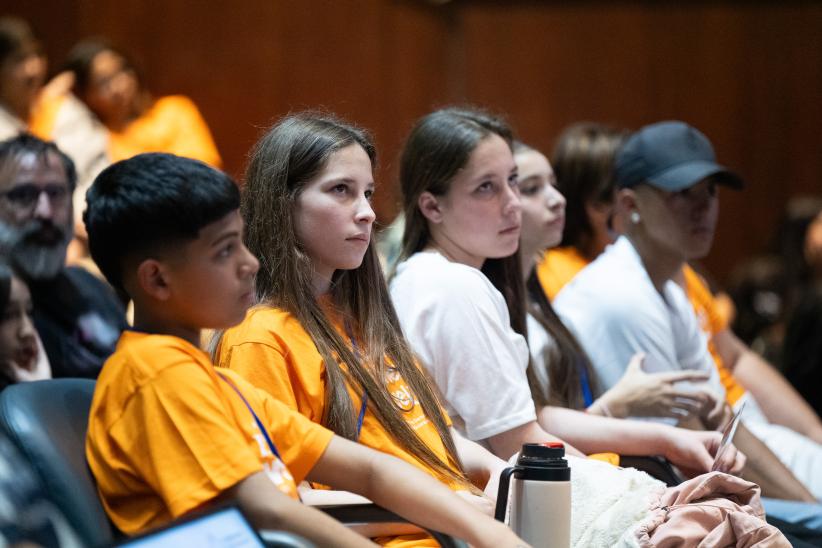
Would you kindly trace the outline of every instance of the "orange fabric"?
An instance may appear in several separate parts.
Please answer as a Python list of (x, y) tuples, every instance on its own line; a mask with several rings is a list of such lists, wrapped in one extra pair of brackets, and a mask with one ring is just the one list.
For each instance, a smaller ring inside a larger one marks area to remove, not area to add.
[(716, 301), (707, 284), (687, 263), (683, 268), (685, 283), (685, 291), (693, 307), (699, 321), (700, 327), (708, 339), (708, 349), (716, 365), (722, 383), (726, 391), (726, 400), (732, 407), (744, 395), (745, 389), (739, 384), (725, 365), (712, 339), (714, 335), (727, 328), (727, 322), (716, 306)]
[(587, 458), (590, 459), (605, 462), (614, 466), (620, 466), (620, 455), (615, 453), (596, 453), (587, 455)]
[(165, 152), (200, 160), (217, 168), (221, 168), (221, 159), (207, 125), (194, 103), (185, 96), (168, 96), (159, 99), (141, 116), (129, 124), (122, 132), (110, 132), (109, 151), (111, 161), (114, 162), (147, 152)]
[(44, 140), (49, 141), (53, 139), (53, 132), (57, 118), (58, 113), (66, 98), (66, 95), (41, 95), (33, 112), (29, 125), (29, 131), (34, 135)]
[(549, 300), (553, 300), (562, 288), (589, 263), (574, 247), (563, 247), (546, 250), (536, 267), (536, 271), (538, 279)]
[(272, 455), (249, 410), (231, 386), (218, 376), (207, 355), (189, 343), (176, 337), (126, 331), (122, 335), (115, 352), (107, 361), (97, 382), (90, 413), (86, 446), (86, 455), (106, 511), (118, 528), (129, 535), (159, 526), (207, 503), (238, 482), (262, 470), (282, 492), (298, 499), (296, 486), (314, 466), (330, 443), (333, 433), (293, 412), (231, 371), (221, 371), (243, 394), (262, 422), (269, 427), (269, 434), (283, 461)]
[[(252, 384), (265, 391), (315, 422), (321, 423), (325, 407), (325, 375), (323, 361), (311, 337), (291, 314), (279, 309), (259, 306), (251, 309), (242, 323), (226, 331), (218, 349), (218, 365), (236, 371)], [(388, 387), (395, 399), (406, 410), (405, 418), (418, 435), (443, 461), (448, 462), (445, 448), (434, 426), (423, 413), (421, 406), (415, 403), (405, 382), (397, 373), (392, 373), (387, 380)], [(440, 477), (397, 444), (368, 407), (364, 419), (359, 442), (364, 445), (399, 458), (442, 480), (454, 490), (466, 489), (464, 486)], [(412, 535), (376, 540), (382, 544), (392, 546), (436, 546), (433, 540), (424, 535)], [(359, 411), (362, 394), (350, 390), (354, 409)]]

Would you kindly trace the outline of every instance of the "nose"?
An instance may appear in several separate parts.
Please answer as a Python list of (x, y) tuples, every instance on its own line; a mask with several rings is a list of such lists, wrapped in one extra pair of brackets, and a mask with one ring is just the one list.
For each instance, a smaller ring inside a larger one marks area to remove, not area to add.
[(26, 58), (23, 69), (27, 78), (35, 80), (39, 80), (45, 76), (46, 68), (46, 62), (44, 56), (33, 54)]
[(357, 223), (371, 224), (376, 220), (376, 216), (370, 202), (367, 198), (363, 197), (358, 201), (356, 214), (355, 218)]
[(47, 192), (41, 191), (37, 198), (34, 211), (34, 217), (38, 219), (47, 220), (51, 220), (54, 215), (54, 208), (50, 198), (49, 197)]
[(546, 201), (548, 208), (552, 210), (559, 209), (564, 209), (566, 205), (566, 200), (556, 187), (550, 184), (546, 188)]
[(21, 340), (35, 335), (35, 329), (31, 318), (28, 313), (24, 312), (22, 315), (22, 319), (19, 325), (18, 336)]
[(254, 276), (258, 272), (260, 264), (257, 258), (252, 254), (248, 248), (243, 245), (244, 255), (243, 260), (241, 264), (241, 268), (243, 272), (246, 276)]
[(503, 213), (507, 215), (514, 213), (519, 213), (521, 210), (521, 203), (519, 193), (516, 187), (505, 185), (505, 189), (503, 209)]

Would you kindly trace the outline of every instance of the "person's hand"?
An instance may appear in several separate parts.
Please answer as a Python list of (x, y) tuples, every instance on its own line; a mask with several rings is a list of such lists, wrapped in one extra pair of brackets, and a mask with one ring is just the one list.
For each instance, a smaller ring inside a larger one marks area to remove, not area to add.
[[(721, 440), (721, 434), (713, 431), (693, 431), (676, 428), (668, 428), (666, 435), (666, 449), (663, 456), (690, 478), (711, 471), (712, 465)], [(732, 474), (739, 474), (744, 467), (746, 460), (744, 454), (740, 452), (731, 444), (726, 449), (720, 464), (720, 471)]]
[(620, 418), (635, 416), (669, 417), (681, 419), (694, 415), (701, 416), (706, 406), (715, 402), (715, 398), (706, 390), (681, 387), (676, 387), (675, 383), (686, 381), (691, 382), (703, 382), (709, 378), (709, 373), (702, 371), (686, 371), (655, 373), (646, 373), (642, 368), (646, 354), (640, 352), (633, 356), (619, 382), (599, 398), (594, 406), (598, 404), (605, 414)]
[(699, 418), (706, 429), (711, 430), (720, 430), (726, 425), (733, 415), (731, 408), (726, 403), (724, 399), (710, 391), (705, 390), (704, 394), (706, 398), (703, 408), (699, 414)]

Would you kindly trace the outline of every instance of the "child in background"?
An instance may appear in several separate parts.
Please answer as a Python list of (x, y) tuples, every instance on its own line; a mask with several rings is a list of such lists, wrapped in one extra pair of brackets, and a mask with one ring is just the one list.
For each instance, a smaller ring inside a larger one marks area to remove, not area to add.
[(242, 243), (243, 223), (238, 211), (240, 193), (231, 179), (198, 161), (158, 153), (140, 155), (107, 168), (90, 188), (85, 218), (91, 253), (110, 282), (133, 299), (135, 310), (134, 330), (125, 332), (98, 379), (89, 419), (86, 454), (106, 511), (117, 527), (130, 535), (157, 526), (216, 501), (235, 498), (257, 528), (292, 530), (319, 545), (361, 546), (369, 543), (322, 513), (298, 502), (295, 484), (305, 478), (361, 494), (419, 524), (454, 535), (480, 546), (515, 546), (523, 543), (504, 526), (486, 517), (431, 478), (400, 461), (340, 438), (257, 390), (231, 371), (217, 372), (199, 346), (202, 328), (226, 328), (241, 321), (253, 298), (258, 263)]
[(0, 389), (18, 382), (38, 380), (51, 378), (51, 370), (47, 355), (43, 349), (32, 318), (32, 302), (30, 293), (26, 284), (8, 265), (0, 263)]

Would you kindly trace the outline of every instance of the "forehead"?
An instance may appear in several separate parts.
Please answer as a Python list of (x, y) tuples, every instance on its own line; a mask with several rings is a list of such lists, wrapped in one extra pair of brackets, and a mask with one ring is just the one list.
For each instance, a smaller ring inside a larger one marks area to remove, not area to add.
[(530, 149), (516, 153), (515, 158), (518, 169), (520, 179), (524, 179), (534, 175), (545, 175), (549, 177), (554, 173), (546, 157), (541, 153), (535, 150)]
[(499, 136), (495, 134), (491, 134), (481, 139), (471, 153), (463, 171), (467, 175), (477, 175), (481, 172), (500, 170), (504, 170), (508, 171), (516, 167), (511, 150), (507, 142)]
[(124, 59), (116, 53), (108, 50), (106, 50), (96, 54), (92, 61), (91, 66), (93, 77), (103, 77), (119, 71), (124, 67), (125, 63)]
[(0, 187), (5, 188), (27, 183), (51, 183), (60, 182), (68, 184), (67, 174), (60, 158), (52, 152), (48, 152), (44, 155), (31, 152), (25, 152), (6, 159), (0, 166)]

